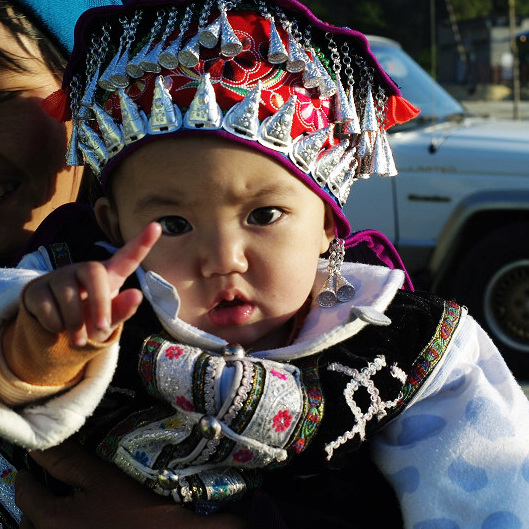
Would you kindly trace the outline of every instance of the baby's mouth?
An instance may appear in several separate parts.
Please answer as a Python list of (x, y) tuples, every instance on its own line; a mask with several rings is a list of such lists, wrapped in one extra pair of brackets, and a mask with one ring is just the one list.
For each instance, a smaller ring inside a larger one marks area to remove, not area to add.
[(225, 326), (240, 325), (248, 321), (254, 311), (254, 305), (246, 300), (236, 297), (232, 300), (222, 299), (214, 308), (209, 311), (209, 315), (210, 319), (214, 325), (223, 327)]

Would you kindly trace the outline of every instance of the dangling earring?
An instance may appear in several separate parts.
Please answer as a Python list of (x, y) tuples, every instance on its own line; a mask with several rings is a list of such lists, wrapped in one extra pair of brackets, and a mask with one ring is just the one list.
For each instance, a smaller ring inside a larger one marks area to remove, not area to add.
[(347, 302), (354, 298), (355, 292), (355, 288), (341, 275), (341, 268), (345, 254), (344, 243), (343, 239), (336, 238), (331, 242), (329, 260), (327, 269), (328, 271), (328, 277), (325, 281), (317, 297), (318, 304), (325, 309), (331, 307), (338, 302)]

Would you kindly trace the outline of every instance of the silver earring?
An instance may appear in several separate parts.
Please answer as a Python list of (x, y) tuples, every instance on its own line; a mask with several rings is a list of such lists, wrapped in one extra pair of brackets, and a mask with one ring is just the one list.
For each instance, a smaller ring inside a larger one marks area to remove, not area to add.
[(354, 286), (349, 283), (341, 274), (341, 268), (345, 254), (344, 243), (343, 239), (336, 238), (331, 242), (328, 266), (328, 277), (325, 281), (317, 297), (318, 304), (324, 308), (330, 308), (338, 302), (347, 302), (353, 299), (355, 292)]

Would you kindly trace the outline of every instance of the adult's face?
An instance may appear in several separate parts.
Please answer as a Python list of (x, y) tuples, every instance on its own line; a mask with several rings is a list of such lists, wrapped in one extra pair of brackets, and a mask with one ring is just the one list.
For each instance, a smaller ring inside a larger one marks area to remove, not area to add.
[(61, 124), (44, 112), (40, 105), (41, 101), (61, 86), (47, 66), (35, 44), (28, 39), (23, 39), (23, 45), (19, 44), (5, 27), (0, 24), (0, 44), (4, 52), (11, 56), (23, 68), (17, 69), (0, 63), (0, 265), (6, 265), (23, 247), (33, 232), (47, 215), (57, 207), (77, 198), (82, 170), (65, 166), (65, 160), (69, 125)]

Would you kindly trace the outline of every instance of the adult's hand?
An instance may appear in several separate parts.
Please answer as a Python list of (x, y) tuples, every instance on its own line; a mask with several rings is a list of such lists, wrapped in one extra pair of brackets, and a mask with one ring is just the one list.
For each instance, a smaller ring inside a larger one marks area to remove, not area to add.
[(31, 452), (33, 459), (55, 478), (75, 488), (78, 492), (68, 496), (55, 496), (40, 483), (28, 471), (19, 471), (16, 481), (16, 502), (24, 514), (20, 529), (143, 529), (147, 528), (188, 529), (244, 529), (246, 526), (243, 520), (227, 514), (216, 514), (208, 516), (198, 516), (188, 509), (177, 505), (169, 499), (163, 498), (148, 490), (127, 476), (119, 469), (86, 452), (80, 445), (72, 441), (67, 441), (60, 446), (44, 451)]

